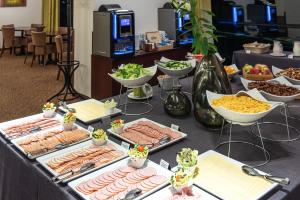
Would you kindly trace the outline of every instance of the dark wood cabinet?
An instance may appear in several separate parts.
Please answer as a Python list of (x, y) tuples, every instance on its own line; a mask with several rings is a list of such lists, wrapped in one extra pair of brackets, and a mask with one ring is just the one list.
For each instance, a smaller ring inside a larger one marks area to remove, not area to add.
[[(92, 55), (92, 59), (91, 82), (91, 92), (92, 98), (98, 99), (102, 99), (110, 97), (119, 94), (120, 84), (112, 79), (107, 73), (111, 73), (112, 69), (116, 68), (122, 64), (132, 63), (141, 64), (145, 67), (150, 67), (154, 65), (154, 61), (159, 59), (163, 56), (171, 59), (178, 60), (184, 60), (187, 52), (191, 51), (191, 46), (182, 47), (176, 48), (169, 50), (157, 52), (137, 52), (134, 56), (130, 57), (126, 57), (112, 58), (96, 55)], [(157, 85), (157, 76), (162, 73), (159, 70), (156, 75), (150, 82), (151, 85)]]

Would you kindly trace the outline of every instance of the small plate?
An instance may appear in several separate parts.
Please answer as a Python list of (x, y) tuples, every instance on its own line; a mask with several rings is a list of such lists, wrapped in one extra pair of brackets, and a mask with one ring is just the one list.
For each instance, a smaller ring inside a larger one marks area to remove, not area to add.
[(133, 92), (131, 92), (128, 94), (128, 98), (135, 100), (145, 100), (151, 98), (153, 95), (153, 93), (149, 95), (142, 97), (135, 96)]
[(271, 56), (278, 57), (285, 57), (287, 54), (282, 53), (280, 54), (270, 53)]

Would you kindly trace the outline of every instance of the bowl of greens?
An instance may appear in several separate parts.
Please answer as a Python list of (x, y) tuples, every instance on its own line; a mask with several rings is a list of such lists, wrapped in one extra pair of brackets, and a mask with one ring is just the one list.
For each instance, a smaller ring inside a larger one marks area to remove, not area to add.
[(109, 74), (112, 78), (124, 86), (130, 88), (134, 88), (143, 86), (146, 83), (155, 75), (157, 70), (157, 66), (150, 67), (148, 68), (144, 68), (143, 65), (135, 64), (128, 64), (124, 65), (121, 65), (113, 74)]
[(195, 59), (186, 61), (177, 61), (168, 59), (164, 57), (162, 57), (161, 60), (156, 60), (155, 63), (162, 72), (171, 77), (177, 77), (179, 78), (184, 76), (191, 72), (195, 67), (196, 65), (196, 61)]

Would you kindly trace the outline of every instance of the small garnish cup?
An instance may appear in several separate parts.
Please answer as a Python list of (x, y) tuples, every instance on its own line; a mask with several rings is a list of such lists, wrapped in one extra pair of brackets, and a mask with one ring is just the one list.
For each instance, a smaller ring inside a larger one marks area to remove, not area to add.
[(92, 141), (95, 146), (102, 146), (106, 144), (107, 142), (107, 140), (101, 138), (101, 139), (92, 138)]
[(56, 112), (54, 111), (56, 111), (56, 107), (55, 107), (51, 109), (44, 109), (42, 110), (44, 115), (42, 115), (46, 118), (51, 118), (55, 116)]

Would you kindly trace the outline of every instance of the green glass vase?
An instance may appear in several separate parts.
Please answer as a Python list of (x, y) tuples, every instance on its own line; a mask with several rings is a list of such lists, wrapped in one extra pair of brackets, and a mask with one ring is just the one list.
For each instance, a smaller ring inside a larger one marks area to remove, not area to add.
[(174, 117), (184, 117), (191, 113), (191, 103), (188, 97), (182, 91), (181, 93), (181, 88), (177, 86), (178, 87), (173, 87), (173, 89), (164, 102), (164, 109), (167, 114)]
[(193, 97), (194, 111), (194, 115), (197, 121), (203, 125), (210, 128), (217, 128), (221, 126), (223, 122), (223, 118), (211, 108), (208, 102), (206, 92), (208, 90), (216, 93), (225, 94), (226, 90), (222, 84), (220, 79), (217, 75), (216, 71), (216, 67), (211, 63), (213, 63), (210, 59), (206, 57), (201, 62), (197, 64), (197, 68), (195, 72), (193, 83)]

